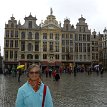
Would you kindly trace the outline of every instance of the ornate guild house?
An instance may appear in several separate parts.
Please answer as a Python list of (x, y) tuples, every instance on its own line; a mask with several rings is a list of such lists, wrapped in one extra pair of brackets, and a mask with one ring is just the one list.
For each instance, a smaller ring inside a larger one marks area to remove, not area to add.
[(47, 66), (49, 66), (58, 68), (62, 66), (63, 67), (73, 67), (74, 65), (83, 66), (88, 66), (94, 63), (98, 63), (99, 59), (98, 36), (97, 36), (95, 31), (92, 32), (92, 34), (91, 34), (91, 30), (88, 29), (88, 25), (85, 21), (86, 19), (81, 16), (78, 20), (78, 21), (75, 28), (74, 25), (70, 23), (70, 19), (66, 18), (65, 20), (64, 18), (64, 23), (62, 27), (60, 22), (59, 24), (55, 16), (54, 17), (53, 12), (51, 8), (50, 11), (50, 16), (49, 14), (44, 22), (43, 21), (38, 25), (36, 24), (37, 18), (32, 16), (30, 12), (29, 16), (24, 18), (25, 22), (22, 25), (20, 21), (15, 20), (15, 17), (12, 16), (8, 22), (5, 26), (4, 48), (4, 66), (7, 68), (12, 68), (12, 66), (16, 66), (20, 64), (24, 64), (26, 68), (32, 63), (36, 63), (40, 65), (43, 70)]

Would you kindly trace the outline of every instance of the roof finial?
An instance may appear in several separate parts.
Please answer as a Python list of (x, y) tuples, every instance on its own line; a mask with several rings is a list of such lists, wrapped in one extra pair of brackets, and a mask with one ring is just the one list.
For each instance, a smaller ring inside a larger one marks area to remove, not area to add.
[(51, 7), (50, 9), (50, 15), (54, 14), (53, 13), (53, 11)]
[(20, 20), (18, 21), (18, 25), (21, 25)]
[(82, 13), (81, 15), (81, 19), (83, 17)]

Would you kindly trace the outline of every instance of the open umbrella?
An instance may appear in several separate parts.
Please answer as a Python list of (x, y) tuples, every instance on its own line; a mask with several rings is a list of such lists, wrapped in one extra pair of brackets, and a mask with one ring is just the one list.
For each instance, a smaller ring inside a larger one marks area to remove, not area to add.
[(17, 69), (21, 69), (24, 68), (25, 65), (19, 65), (18, 64)]
[(95, 65), (94, 68), (99, 67), (99, 65)]

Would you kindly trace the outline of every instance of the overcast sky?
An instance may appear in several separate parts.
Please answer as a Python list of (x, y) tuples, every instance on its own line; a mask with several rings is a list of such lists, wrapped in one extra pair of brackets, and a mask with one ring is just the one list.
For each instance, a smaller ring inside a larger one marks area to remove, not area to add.
[(86, 22), (91, 30), (92, 31), (95, 29), (97, 33), (99, 32), (103, 33), (104, 28), (107, 27), (107, 0), (2, 0), (0, 3), (0, 36), (1, 41), (0, 43), (2, 56), (3, 54), (4, 42), (4, 34), (5, 22), (6, 24), (12, 15), (14, 16), (16, 20), (20, 20), (22, 25), (24, 22), (24, 18), (25, 16), (29, 16), (30, 13), (38, 19), (37, 22), (38, 26), (40, 24), (41, 20), (45, 20), (48, 14), (49, 16), (50, 12), (50, 8), (54, 9), (53, 10), (53, 15), (55, 15), (58, 22), (59, 22), (60, 20), (63, 25), (64, 18), (69, 18), (72, 25), (73, 23), (75, 27), (78, 21), (78, 18), (80, 18), (82, 14), (83, 16), (86, 20)]

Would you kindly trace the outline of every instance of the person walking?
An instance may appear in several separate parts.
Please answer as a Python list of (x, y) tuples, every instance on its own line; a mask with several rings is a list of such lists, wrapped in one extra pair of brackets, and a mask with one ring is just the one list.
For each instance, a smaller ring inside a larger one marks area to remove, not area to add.
[(104, 68), (102, 67), (100, 72), (101, 76), (103, 76), (104, 70)]
[(74, 77), (76, 77), (77, 70), (77, 66), (75, 64), (74, 69)]
[(49, 71), (49, 76), (51, 79), (52, 69), (53, 68), (50, 68)]
[(28, 79), (26, 83), (18, 89), (17, 97), (16, 100), (15, 107), (53, 107), (53, 103), (50, 91), (48, 86), (43, 83), (41, 79), (41, 76), (40, 69), (39, 65), (33, 64), (32, 65), (31, 64), (27, 70), (27, 73)]
[(22, 72), (21, 68), (19, 69), (18, 70), (18, 82), (21, 82), (20, 77), (21, 79)]
[(15, 67), (16, 66), (13, 66), (11, 72), (13, 77), (16, 77), (17, 71)]
[(52, 72), (53, 80), (54, 82), (56, 74), (56, 70), (53, 70)]
[(45, 73), (47, 79), (48, 78), (49, 70), (48, 65), (45, 69)]

